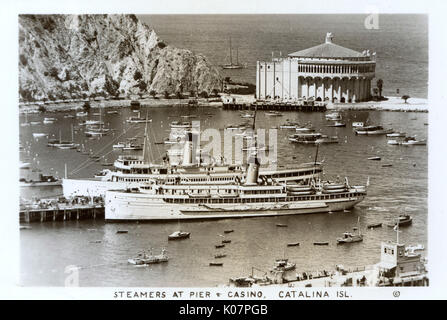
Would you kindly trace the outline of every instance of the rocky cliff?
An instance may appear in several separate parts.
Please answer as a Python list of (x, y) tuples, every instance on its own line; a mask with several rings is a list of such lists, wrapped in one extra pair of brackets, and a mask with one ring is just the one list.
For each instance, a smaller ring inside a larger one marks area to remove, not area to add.
[(195, 54), (188, 50), (175, 48), (160, 40), (155, 32), (133, 15), (19, 15), (19, 96), (22, 101), (42, 100), (46, 99), (53, 100), (102, 96), (112, 96), (153, 93), (162, 94), (166, 92), (173, 94), (192, 91), (199, 93), (205, 91), (210, 94), (213, 89), (220, 89), (221, 80), (217, 69), (211, 65), (204, 56)]

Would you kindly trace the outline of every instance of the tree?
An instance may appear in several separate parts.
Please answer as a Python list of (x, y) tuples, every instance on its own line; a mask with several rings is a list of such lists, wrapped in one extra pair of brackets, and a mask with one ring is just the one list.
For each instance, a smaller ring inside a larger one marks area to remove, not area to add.
[(404, 95), (400, 98), (403, 99), (406, 104), (407, 102), (407, 100), (411, 97), (408, 95)]
[(169, 95), (170, 96), (168, 91), (165, 90), (164, 93), (164, 97), (165, 99), (169, 99)]
[(378, 79), (376, 83), (377, 87), (379, 91), (379, 97), (383, 97), (382, 96), (383, 80), (382, 79)]
[(208, 93), (205, 91), (203, 91), (198, 95), (202, 98), (208, 98)]
[(218, 91), (215, 87), (212, 91), (212, 95), (215, 97), (219, 96), (218, 95)]
[(158, 93), (154, 90), (150, 90), (150, 93), (149, 94), (153, 97), (155, 97), (157, 94)]
[(177, 99), (183, 99), (183, 96), (181, 92), (179, 90), (176, 94)]

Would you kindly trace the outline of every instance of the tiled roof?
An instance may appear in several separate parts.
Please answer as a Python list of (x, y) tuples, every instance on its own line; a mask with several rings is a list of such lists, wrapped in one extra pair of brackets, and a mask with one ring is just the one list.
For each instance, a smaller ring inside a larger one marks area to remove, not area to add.
[(290, 57), (310, 57), (327, 58), (331, 58), (362, 57), (363, 54), (354, 50), (340, 46), (330, 42), (328, 42), (306, 49), (302, 50), (289, 54)]

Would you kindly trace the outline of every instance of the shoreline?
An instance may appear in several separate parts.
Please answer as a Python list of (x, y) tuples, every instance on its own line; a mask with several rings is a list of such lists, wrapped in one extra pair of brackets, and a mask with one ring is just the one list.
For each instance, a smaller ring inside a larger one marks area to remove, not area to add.
[[(377, 101), (373, 101), (354, 103), (327, 103), (327, 110), (335, 110), (374, 111), (416, 112), (428, 113), (428, 99), (422, 98), (409, 98), (406, 104), (400, 97), (385, 97), (389, 100)], [(177, 107), (202, 107), (206, 106), (213, 107), (222, 107), (222, 101), (215, 101), (219, 98), (197, 98), (197, 104), (189, 104), (190, 99), (181, 99), (175, 98), (171, 99), (159, 98), (147, 98), (138, 100), (141, 107), (164, 107), (168, 106)], [(69, 101), (46, 103), (32, 103), (25, 105), (19, 105), (19, 114), (30, 113), (40, 113), (39, 108), (43, 106), (46, 112), (55, 112), (82, 111), (84, 103), (88, 100), (83, 100), (79, 101)], [(99, 100), (89, 101), (91, 109), (98, 108), (126, 108), (130, 107), (132, 99), (124, 100)], [(239, 103), (251, 103), (255, 101), (253, 95), (230, 95), (235, 97)]]

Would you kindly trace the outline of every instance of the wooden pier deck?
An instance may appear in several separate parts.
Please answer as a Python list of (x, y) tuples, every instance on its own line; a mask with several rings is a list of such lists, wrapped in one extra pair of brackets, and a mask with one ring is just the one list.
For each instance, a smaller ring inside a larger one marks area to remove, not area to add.
[(28, 206), (20, 209), (19, 216), (20, 223), (42, 222), (51, 221), (57, 221), (80, 220), (89, 219), (104, 218), (104, 206), (101, 204), (76, 204), (74, 205), (61, 205), (42, 208)]
[(221, 106), (225, 110), (261, 110), (290, 111), (313, 112), (326, 112), (326, 104), (302, 103), (268, 102), (265, 103), (259, 102), (249, 104), (245, 103), (225, 103)]

